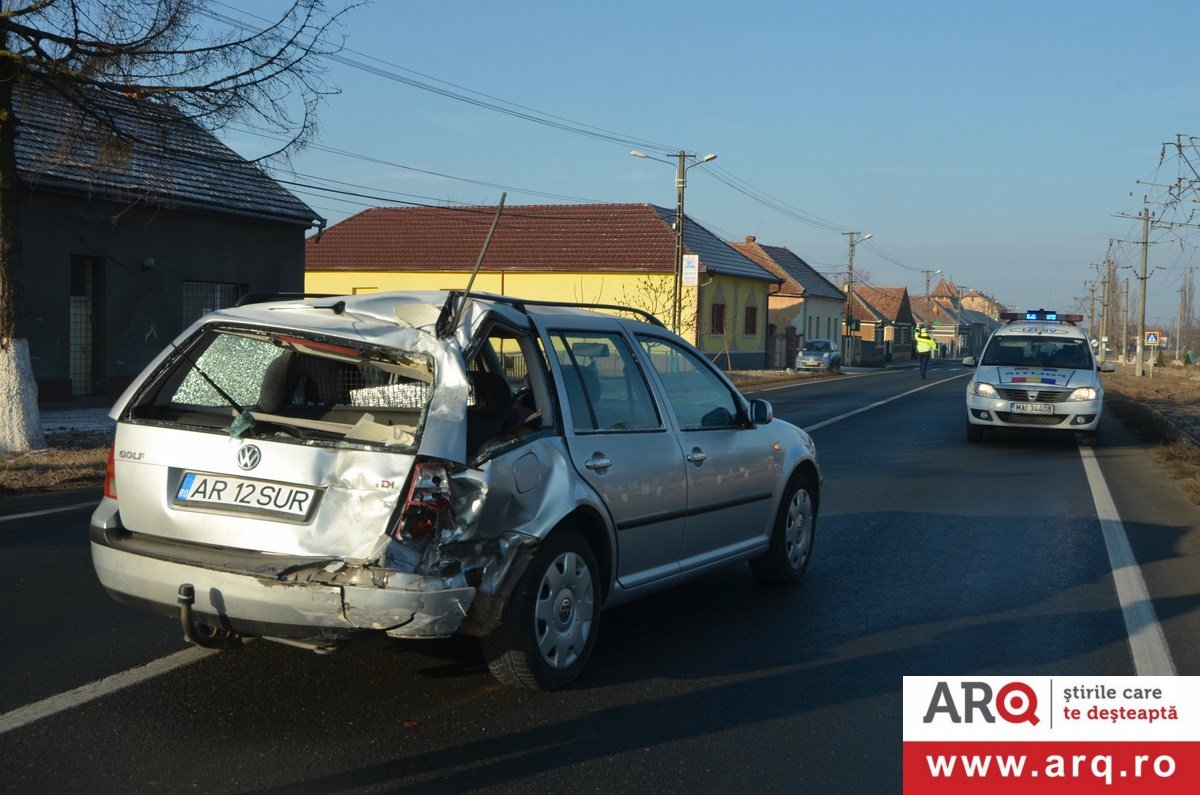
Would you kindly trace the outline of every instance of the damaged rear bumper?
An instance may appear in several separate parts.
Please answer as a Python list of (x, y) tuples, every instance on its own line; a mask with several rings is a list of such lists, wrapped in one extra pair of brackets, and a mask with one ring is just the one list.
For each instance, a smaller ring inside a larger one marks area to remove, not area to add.
[(288, 638), (334, 640), (369, 630), (383, 630), (396, 637), (440, 637), (456, 632), (468, 613), (475, 595), (474, 587), (449, 587), (440, 579), (386, 570), (372, 570), (316, 559), (300, 559), (176, 543), (128, 533), (121, 526), (115, 507), (108, 512), (103, 503), (94, 516), (90, 527), (93, 564), (103, 586), (115, 599), (165, 615), (178, 616), (178, 587), (186, 582), (195, 585), (194, 613), (199, 621), (240, 634)]

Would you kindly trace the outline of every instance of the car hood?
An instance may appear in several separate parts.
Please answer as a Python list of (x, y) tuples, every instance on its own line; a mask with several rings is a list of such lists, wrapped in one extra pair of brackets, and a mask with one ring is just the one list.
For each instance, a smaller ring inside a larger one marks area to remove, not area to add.
[(1018, 384), (1033, 384), (1065, 387), (1070, 386), (1089, 386), (1094, 379), (1092, 372), (1087, 370), (1042, 367), (980, 366), (975, 380), (1001, 385)]

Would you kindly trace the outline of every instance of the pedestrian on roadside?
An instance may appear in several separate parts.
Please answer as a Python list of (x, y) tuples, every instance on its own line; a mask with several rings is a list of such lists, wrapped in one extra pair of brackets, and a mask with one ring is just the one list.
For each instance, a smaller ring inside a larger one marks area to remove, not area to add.
[(925, 324), (921, 324), (916, 334), (915, 339), (920, 368), (920, 377), (922, 380), (926, 379), (927, 368), (933, 351), (936, 349), (937, 345)]

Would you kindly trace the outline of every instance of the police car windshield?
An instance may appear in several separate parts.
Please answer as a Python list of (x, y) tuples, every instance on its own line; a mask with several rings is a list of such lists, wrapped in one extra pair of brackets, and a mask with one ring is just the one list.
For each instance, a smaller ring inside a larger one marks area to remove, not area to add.
[(819, 351), (824, 352), (833, 350), (831, 341), (818, 339), (805, 342), (802, 347), (802, 350), (809, 351)]
[(984, 354), (981, 362), (983, 366), (1059, 368), (1066, 369), (1091, 369), (1093, 365), (1091, 353), (1085, 341), (1078, 339), (1065, 339), (1042, 336), (1012, 336), (993, 337)]

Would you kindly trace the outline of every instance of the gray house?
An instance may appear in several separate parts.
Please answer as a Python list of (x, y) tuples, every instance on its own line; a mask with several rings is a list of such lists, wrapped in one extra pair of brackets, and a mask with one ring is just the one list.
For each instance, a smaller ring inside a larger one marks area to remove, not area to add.
[(166, 343), (205, 312), (234, 304), (245, 293), (303, 290), (305, 231), (325, 223), (310, 207), (204, 130), (147, 100), (108, 98), (94, 121), (59, 97), (20, 85), (13, 91), (18, 127), (16, 154), (20, 185), (19, 229), (22, 248), (20, 298), (40, 402), (118, 394)]

